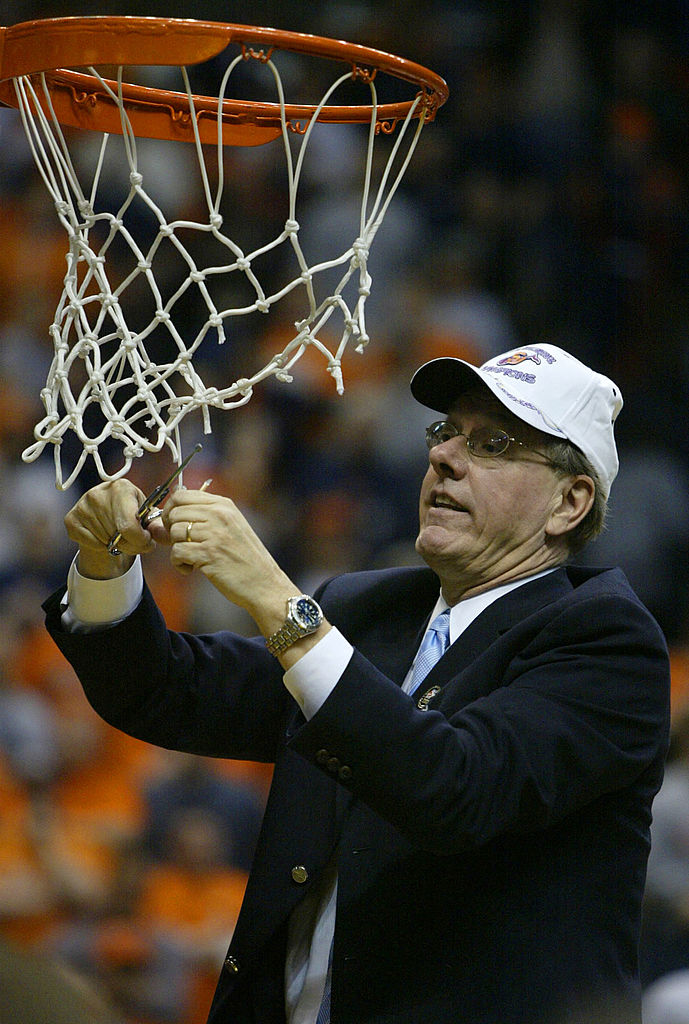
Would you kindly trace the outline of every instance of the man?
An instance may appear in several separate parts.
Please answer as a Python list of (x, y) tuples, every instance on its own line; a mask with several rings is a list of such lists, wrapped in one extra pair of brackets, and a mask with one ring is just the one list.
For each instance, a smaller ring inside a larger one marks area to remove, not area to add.
[[(49, 629), (76, 669), (93, 706), (112, 724), (150, 742), (206, 755), (275, 762), (274, 780), (250, 881), (210, 1015), (213, 1024), (315, 1024), (323, 997), (334, 1024), (552, 1024), (570, 1013), (614, 1003), (617, 1023), (638, 1022), (637, 947), (652, 798), (659, 787), (668, 733), (668, 659), (662, 635), (619, 571), (571, 567), (569, 555), (600, 529), (618, 463), (612, 427), (623, 401), (615, 385), (556, 346), (517, 349), (476, 368), (454, 357), (431, 361), (417, 371), (410, 386), (417, 400), (445, 415), (428, 429), (429, 466), (421, 488), (418, 549), (428, 566), (344, 575), (324, 584), (315, 598), (300, 595), (230, 501), (207, 492), (178, 490), (148, 529), (135, 520), (141, 493), (127, 481), (102, 484), (87, 493), (66, 517), (67, 531), (80, 548), (66, 595), (47, 602)], [(171, 560), (182, 572), (201, 570), (223, 595), (252, 613), (262, 637), (169, 635), (141, 579), (138, 556), (157, 540), (171, 545)], [(432, 668), (428, 649), (443, 644), (443, 621), (450, 645)], [(108, 539), (122, 534), (117, 558), (107, 552)]]

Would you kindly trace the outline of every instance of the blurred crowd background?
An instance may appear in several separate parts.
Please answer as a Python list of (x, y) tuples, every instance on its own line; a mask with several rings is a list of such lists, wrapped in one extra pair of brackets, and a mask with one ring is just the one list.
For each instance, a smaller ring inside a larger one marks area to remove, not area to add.
[[(184, 478), (190, 487), (211, 476), (214, 489), (234, 497), (291, 576), (307, 591), (335, 572), (415, 561), (416, 496), (426, 460), (423, 431), (433, 414), (413, 405), (407, 383), (420, 361), (449, 352), (477, 362), (525, 342), (559, 344), (617, 381), (626, 401), (617, 426), (622, 469), (612, 493), (609, 528), (583, 557), (598, 564), (620, 564), (664, 629), (672, 654), (674, 737), (666, 783), (656, 805), (642, 960), (647, 1024), (689, 1023), (689, 446), (687, 440), (689, 389), (689, 131), (689, 5), (686, 0), (618, 3), (599, 0), (498, 0), (236, 3), (32, 3), (0, 3), (0, 23), (69, 14), (155, 14), (272, 25), (365, 43), (418, 61), (444, 76), (451, 98), (428, 127), (370, 253), (373, 289), (366, 312), (371, 344), (361, 357), (350, 351), (344, 360), (345, 396), (338, 397), (321, 360), (302, 360), (291, 384), (266, 382), (245, 407), (213, 418), (214, 432)], [(73, 551), (61, 525), (64, 512), (97, 477), (89, 465), (67, 494), (56, 490), (51, 452), (29, 466), (20, 459), (42, 414), (39, 398), (52, 354), (48, 332), (64, 275), (66, 239), (33, 164), (15, 111), (0, 109), (0, 886), (0, 982), (34, 1008), (0, 1021), (110, 1021), (131, 1024), (200, 1024), (238, 912), (270, 778), (270, 766), (197, 760), (128, 740), (98, 720), (42, 628), (41, 601), (63, 582)], [(360, 187), (349, 134), (327, 129), (300, 196), (299, 221), (325, 246), (347, 231)], [(243, 238), (271, 237), (286, 219), (286, 182), (269, 153), (238, 149), (226, 154), (228, 193)], [(171, 626), (198, 632), (227, 627), (251, 633), (252, 622), (220, 600), (203, 579), (175, 576), (161, 551), (149, 559), (148, 577)], [(286, 326), (274, 316), (238, 322), (224, 348), (204, 351), (199, 360), (212, 381), (243, 375), (275, 347)], [(152, 148), (157, 186), (172, 215), (192, 212), (201, 196), (185, 163)], [(146, 491), (170, 471), (169, 457), (148, 455), (131, 473)], [(17, 994), (10, 984), (20, 961), (40, 984)], [(288, 62), (290, 88), (307, 91), (301, 63)], [(50, 993), (68, 976), (73, 986), (69, 1009)], [(72, 133), (75, 154), (93, 143)]]

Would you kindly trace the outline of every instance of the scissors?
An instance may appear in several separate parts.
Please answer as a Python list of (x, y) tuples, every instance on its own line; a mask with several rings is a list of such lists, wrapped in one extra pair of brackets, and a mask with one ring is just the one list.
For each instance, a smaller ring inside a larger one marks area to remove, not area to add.
[[(169, 477), (155, 488), (144, 500), (138, 509), (135, 518), (145, 527), (154, 519), (162, 515), (162, 510), (154, 507), (166, 498), (169, 493), (172, 483), (176, 480), (193, 457), (203, 447), (199, 442), (195, 447)], [(122, 538), (122, 533), (118, 532), (111, 537), (107, 545), (108, 553), (115, 557), (122, 553), (117, 546)]]

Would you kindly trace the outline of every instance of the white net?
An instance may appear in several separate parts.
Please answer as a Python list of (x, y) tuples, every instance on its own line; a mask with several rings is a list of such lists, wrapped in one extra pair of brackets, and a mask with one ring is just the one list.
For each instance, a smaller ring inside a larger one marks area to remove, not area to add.
[[(297, 199), (307, 151), (320, 111), (337, 89), (354, 77), (351, 69), (330, 85), (307, 123), (296, 127), (286, 116), (282, 78), (272, 57), (261, 61), (272, 77), (280, 107), (288, 193), (287, 216), (278, 234), (247, 251), (228, 235), (221, 210), (225, 180), (220, 114), (217, 147), (203, 146), (196, 128), (195, 147), (203, 194), (203, 219), (169, 219), (154, 196), (156, 181), (147, 181), (122, 95), (122, 68), (114, 81), (104, 80), (95, 68), (88, 69), (119, 107), (128, 178), (126, 196), (109, 212), (99, 193), (111, 137), (103, 134), (91, 183), (84, 188), (42, 75), (15, 79), (18, 105), (33, 155), (69, 240), (64, 286), (50, 330), (55, 354), (41, 397), (46, 413), (34, 429), (35, 442), (23, 452), (24, 461), (35, 461), (48, 445), (53, 445), (57, 486), (64, 490), (72, 484), (90, 456), (102, 480), (122, 477), (144, 452), (158, 452), (166, 445), (177, 462), (182, 461), (180, 423), (190, 412), (200, 411), (204, 433), (211, 433), (210, 408), (225, 410), (248, 403), (257, 384), (270, 376), (289, 383), (291, 369), (308, 348), (319, 351), (339, 393), (343, 390), (342, 358), (350, 341), (361, 352), (368, 341), (364, 308), (371, 288), (368, 260), (370, 247), (408, 165), (425, 121), (420, 93), (391, 139), (386, 159), (378, 164), (373, 157), (381, 127), (377, 117), (378, 99), (373, 75), (369, 81), (371, 112), (362, 170), (359, 232), (330, 259), (310, 264), (301, 246)], [(233, 318), (266, 313), (288, 296), (291, 310), (299, 297), (299, 312), (282, 350), (257, 371), (222, 386), (206, 385), (193, 361), (202, 346), (226, 343)], [(294, 276), (273, 290), (260, 283), (258, 266), (279, 247), (290, 247)], [(243, 296), (238, 306), (219, 303), (212, 285), (219, 277), (242, 278)], [(136, 238), (128, 215), (141, 203), (155, 226), (155, 236), (144, 243)], [(184, 268), (184, 278), (169, 295), (161, 288), (161, 269), (172, 254)], [(130, 261), (127, 273), (112, 274), (108, 258), (125, 247)], [(190, 328), (188, 317), (177, 315), (192, 294), (202, 314)], [(225, 69), (219, 89), (219, 109), (233, 71), (245, 57), (241, 54)], [(78, 453), (67, 467), (62, 443), (70, 430), (79, 442), (68, 447)], [(179, 68), (192, 115), (195, 101), (186, 68)]]

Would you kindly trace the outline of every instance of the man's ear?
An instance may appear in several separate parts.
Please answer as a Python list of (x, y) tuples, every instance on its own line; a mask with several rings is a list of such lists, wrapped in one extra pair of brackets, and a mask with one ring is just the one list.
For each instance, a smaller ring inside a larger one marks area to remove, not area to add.
[(582, 475), (563, 477), (554, 499), (554, 507), (545, 528), (546, 534), (550, 536), (561, 536), (574, 529), (586, 516), (593, 504), (595, 493), (595, 486), (593, 480), (588, 476)]

